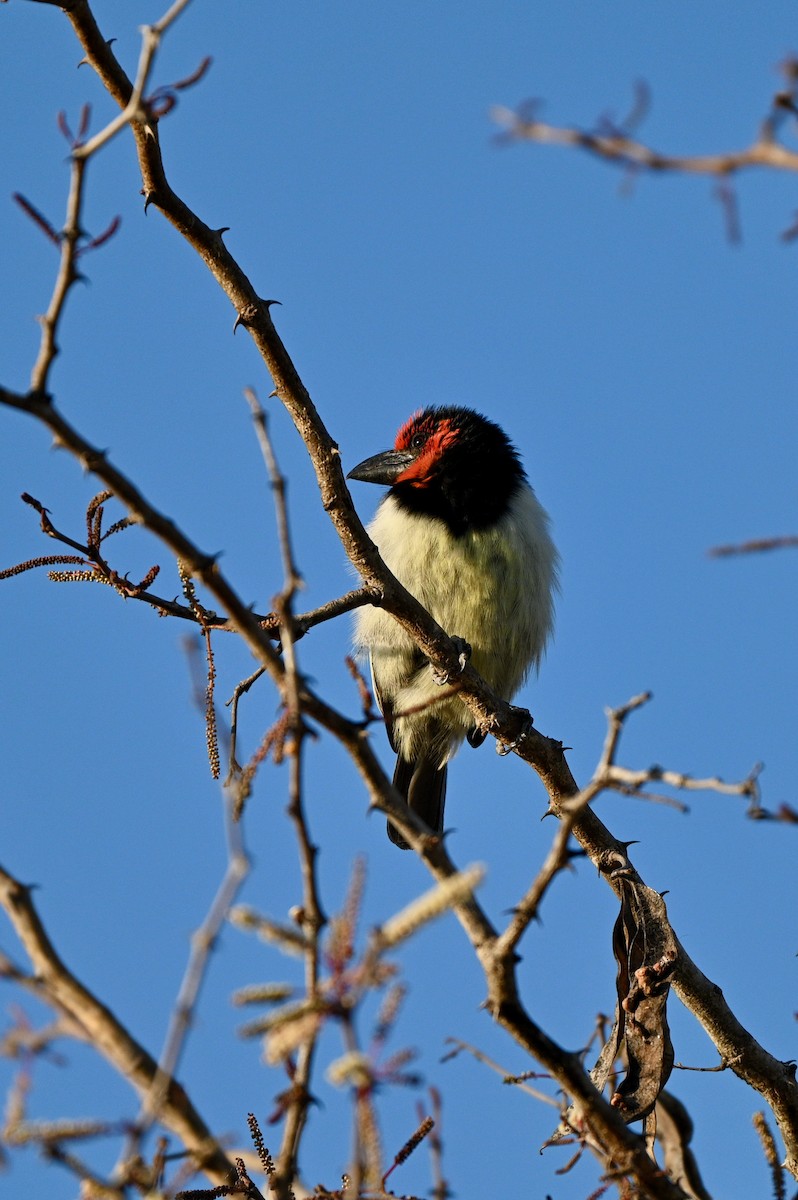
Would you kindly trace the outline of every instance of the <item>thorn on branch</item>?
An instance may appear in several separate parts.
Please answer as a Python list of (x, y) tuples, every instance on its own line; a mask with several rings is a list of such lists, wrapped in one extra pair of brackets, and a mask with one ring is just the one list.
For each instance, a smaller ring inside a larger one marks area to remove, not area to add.
[(253, 323), (255, 319), (259, 314), (261, 305), (266, 308), (267, 316), (271, 306), (276, 305), (282, 305), (281, 301), (274, 299), (267, 299), (259, 298), (258, 303), (245, 306), (245, 308), (239, 312), (234, 323), (233, 330), (234, 335), (239, 325), (247, 326)]
[(234, 336), (239, 326), (247, 326), (252, 323), (257, 314), (258, 310), (256, 305), (247, 305), (245, 308), (238, 312), (233, 327), (233, 334)]
[[(79, 68), (85, 65), (92, 66), (91, 60), (87, 55), (78, 62), (77, 67)], [(109, 49), (118, 40), (115, 36), (111, 38), (105, 39), (105, 44)]]

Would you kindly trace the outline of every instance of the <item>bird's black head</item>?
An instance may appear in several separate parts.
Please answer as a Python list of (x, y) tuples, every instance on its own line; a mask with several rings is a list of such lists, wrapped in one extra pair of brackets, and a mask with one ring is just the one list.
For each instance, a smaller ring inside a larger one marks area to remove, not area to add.
[(469, 530), (489, 527), (503, 516), (513, 495), (525, 477), (517, 451), (498, 425), (468, 408), (450, 406), (428, 408), (413, 415), (398, 431), (394, 449), (365, 460), (349, 473), (349, 478), (390, 485), (397, 502), (407, 510), (440, 518), (458, 536)]

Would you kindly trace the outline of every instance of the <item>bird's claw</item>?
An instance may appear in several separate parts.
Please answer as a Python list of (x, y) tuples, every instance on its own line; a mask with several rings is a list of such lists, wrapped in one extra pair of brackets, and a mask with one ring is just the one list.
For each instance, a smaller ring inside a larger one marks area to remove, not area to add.
[[(462, 674), (472, 653), (470, 644), (462, 638), (454, 636), (451, 640), (458, 654), (458, 669), (454, 675)], [(439, 686), (444, 686), (452, 681), (453, 673), (445, 670), (443, 671), (438, 670), (434, 665), (430, 664), (433, 681)]]
[(489, 729), (483, 729), (475, 726), (465, 734), (469, 745), (473, 748), (479, 748), (483, 743), (488, 735)]
[(519, 733), (512, 742), (508, 742), (496, 741), (496, 751), (501, 756), (505, 756), (518, 750), (528, 733), (532, 730), (534, 723), (532, 716), (528, 711), (521, 709), (513, 710), (521, 715), (522, 723), (522, 727)]

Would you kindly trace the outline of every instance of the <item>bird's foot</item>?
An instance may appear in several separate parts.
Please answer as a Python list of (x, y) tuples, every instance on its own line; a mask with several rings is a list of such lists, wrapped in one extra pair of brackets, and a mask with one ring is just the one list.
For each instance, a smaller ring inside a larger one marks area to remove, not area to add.
[(489, 731), (488, 729), (482, 729), (477, 726), (475, 726), (465, 734), (469, 745), (473, 748), (477, 748), (481, 746), (485, 740)]
[(497, 741), (496, 746), (496, 750), (499, 755), (504, 756), (517, 750), (521, 745), (526, 736), (532, 729), (534, 725), (533, 719), (528, 710), (513, 706), (513, 711), (517, 714), (520, 724), (520, 728), (515, 738), (510, 742)]
[(453, 673), (449, 671), (440, 671), (430, 663), (433, 680), (438, 686), (443, 686), (450, 683), (455, 675), (462, 674), (471, 655), (471, 647), (469, 643), (460, 637), (454, 636), (451, 639), (458, 654), (458, 670)]

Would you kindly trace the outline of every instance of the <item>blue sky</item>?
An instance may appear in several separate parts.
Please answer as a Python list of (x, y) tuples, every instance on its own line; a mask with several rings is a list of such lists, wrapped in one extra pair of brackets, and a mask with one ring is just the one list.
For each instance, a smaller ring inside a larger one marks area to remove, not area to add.
[[(565, 741), (576, 778), (586, 780), (601, 750), (605, 709), (649, 688), (656, 699), (629, 722), (620, 760), (736, 779), (763, 760), (763, 804), (796, 803), (796, 552), (716, 562), (706, 552), (718, 543), (796, 531), (796, 253), (778, 239), (798, 207), (798, 178), (754, 173), (739, 179), (743, 244), (729, 245), (711, 180), (645, 176), (625, 195), (617, 171), (570, 151), (530, 145), (497, 146), (490, 108), (541, 96), (545, 120), (588, 127), (629, 110), (635, 79), (647, 79), (654, 101), (641, 135), (660, 149), (688, 153), (738, 147), (751, 140), (780, 82), (776, 65), (798, 46), (794, 6), (685, 6), (502, 3), (237, 3), (192, 5), (165, 41), (155, 80), (182, 79), (209, 53), (214, 66), (160, 126), (170, 182), (210, 226), (231, 226), (225, 240), (262, 295), (281, 299), (277, 327), (348, 465), (388, 445), (408, 413), (428, 403), (469, 403), (509, 430), (552, 521), (564, 568), (555, 645), (523, 696), (542, 731)], [(33, 573), (4, 583), (2, 863), (38, 888), (37, 903), (66, 961), (157, 1053), (188, 949), (224, 866), (219, 794), (206, 769), (202, 723), (193, 706), (182, 628), (100, 588), (58, 586)], [(231, 581), (261, 610), (281, 583), (271, 502), (242, 389), (271, 390), (259, 358), (205, 269), (154, 210), (144, 216), (131, 141), (122, 136), (91, 164), (86, 224), (96, 234), (120, 213), (120, 234), (84, 262), (90, 282), (71, 296), (52, 384), (59, 407), (207, 550), (220, 551)], [(694, 794), (689, 815), (627, 798), (605, 797), (598, 810), (618, 837), (640, 839), (633, 856), (647, 883), (664, 892), (677, 933), (746, 1026), (777, 1056), (796, 1055), (795, 830), (746, 820), (741, 800)], [(466, 1058), (440, 1064), (448, 1035), (472, 1042), (516, 1072), (530, 1065), (480, 1010), (485, 988), (463, 937), (450, 916), (398, 955), (411, 989), (395, 1045), (417, 1044), (424, 1076), (444, 1091), (445, 1172), (457, 1196), (531, 1194), (578, 1200), (596, 1184), (590, 1163), (555, 1179), (566, 1153), (537, 1151), (553, 1127), (549, 1112)], [(57, 264), (54, 250), (9, 199), (18, 190), (60, 225), (69, 175), (55, 113), (92, 102), (94, 129), (113, 114), (59, 10), (13, 0), (0, 11), (7, 60), (0, 158), (5, 301), (0, 312), (0, 379), (25, 387)], [(523, 947), (520, 981), (530, 1010), (563, 1045), (580, 1047), (613, 1001), (612, 895), (585, 863), (558, 879)], [(486, 748), (463, 751), (451, 769), (448, 813), (456, 861), (488, 864), (482, 899), (497, 923), (522, 893), (550, 844), (543, 790), (525, 767)], [(297, 965), (229, 930), (214, 960), (182, 1075), (211, 1124), (243, 1143), (247, 1110), (265, 1115), (284, 1079), (259, 1063), (257, 1045), (237, 1042), (229, 992), (248, 981), (297, 977)], [(354, 857), (368, 859), (365, 930), (428, 886), (422, 866), (389, 845), (342, 753), (324, 737), (308, 751), (308, 804), (328, 911), (341, 903)], [(0, 441), (1, 565), (52, 551), (18, 493), (27, 490), (49, 507), (56, 525), (79, 536), (86, 502), (99, 488), (29, 420), (6, 411)], [(760, 1099), (727, 1075), (676, 1072), (670, 1085), (696, 1119), (695, 1147), (711, 1194), (763, 1194), (769, 1185), (750, 1119)], [(352, 580), (290, 420), (275, 408), (271, 431), (289, 483), (292, 522), (308, 608), (349, 588)], [(251, 803), (245, 836), (257, 865), (243, 898), (280, 919), (299, 895), (283, 768), (267, 767)], [(67, 1046), (70, 1068), (38, 1067), (34, 1115), (133, 1114), (133, 1095), (85, 1050)], [(334, 1182), (347, 1163), (348, 1111), (321, 1075), (305, 1161), (308, 1181)], [(332, 701), (353, 713), (357, 703), (345, 667), (349, 621), (318, 629), (301, 646), (302, 664)], [(161, 15), (156, 5), (100, 3), (94, 12), (129, 72), (137, 62), (140, 24)], [(158, 561), (165, 594), (179, 589), (167, 555), (143, 532), (117, 539), (115, 564), (136, 576)], [(713, 1066), (715, 1051), (675, 997), (669, 1006), (678, 1061)], [(386, 1146), (396, 1150), (415, 1125), (415, 1097), (387, 1091), (381, 1099)], [(275, 715), (275, 695), (265, 684), (245, 701), (242, 736), (251, 750)], [(217, 640), (220, 698), (250, 669), (249, 657), (230, 638)], [(70, 1178), (20, 1159), (9, 1180), (40, 1179), (51, 1200), (75, 1195)], [(431, 1185), (423, 1149), (393, 1176), (397, 1189), (422, 1193)], [(355, 484), (360, 512), (370, 515), (378, 492)], [(322, 1066), (339, 1052), (333, 1036), (323, 1044)]]

